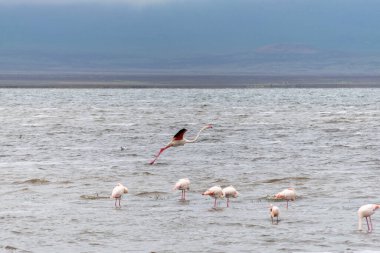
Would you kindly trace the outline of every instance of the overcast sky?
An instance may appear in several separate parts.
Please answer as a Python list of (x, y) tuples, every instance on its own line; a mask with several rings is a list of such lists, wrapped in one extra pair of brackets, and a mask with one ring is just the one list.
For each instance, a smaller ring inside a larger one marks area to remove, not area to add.
[(136, 57), (178, 58), (211, 55), (225, 55), (251, 53), (271, 49), (274, 44), (276, 48), (299, 47), (303, 50), (316, 51), (379, 54), (380, 50), (380, 1), (372, 0), (223, 0), (44, 0), (0, 0), (0, 52), (31, 52), (45, 54), (57, 52), (74, 55), (88, 54), (109, 55), (132, 55)]

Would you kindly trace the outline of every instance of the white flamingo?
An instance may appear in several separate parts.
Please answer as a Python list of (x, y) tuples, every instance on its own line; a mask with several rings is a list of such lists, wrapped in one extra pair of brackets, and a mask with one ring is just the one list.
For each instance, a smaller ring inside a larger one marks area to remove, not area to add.
[(359, 208), (358, 213), (359, 220), (358, 221), (358, 230), (362, 230), (362, 219), (365, 218), (366, 218), (367, 225), (368, 229), (368, 232), (372, 232), (373, 228), (371, 216), (372, 215), (374, 214), (376, 209), (380, 208), (380, 205), (376, 204), (366, 204), (368, 205), (364, 205)]
[(174, 190), (180, 190), (182, 191), (181, 200), (185, 200), (185, 194), (186, 190), (189, 190), (190, 186), (190, 180), (187, 178), (181, 178), (183, 179), (179, 179), (175, 185), (173, 189)]
[(118, 185), (114, 187), (114, 188), (110, 197), (115, 199), (115, 207), (117, 207), (117, 201), (118, 199), (119, 201), (119, 205), (118, 207), (121, 207), (121, 205), (120, 203), (122, 195), (128, 193), (128, 188), (124, 186), (120, 183), (118, 183)]
[(216, 203), (218, 198), (223, 198), (224, 196), (224, 194), (222, 188), (219, 186), (214, 186), (210, 188), (201, 195), (207, 195), (214, 198), (215, 199), (214, 204), (214, 208), (216, 208)]
[(287, 205), (286, 207), (288, 210), (288, 204), (289, 200), (294, 201), (295, 201), (296, 197), (296, 193), (294, 189), (293, 188), (289, 188), (280, 192), (275, 195), (275, 199), (283, 199), (287, 201)]
[(155, 163), (155, 162), (161, 154), (163, 152), (167, 149), (171, 147), (176, 147), (185, 145), (187, 143), (192, 143), (196, 142), (199, 137), (201, 132), (206, 129), (211, 128), (213, 127), (211, 126), (213, 125), (209, 124), (200, 129), (197, 135), (194, 139), (190, 140), (188, 140), (184, 138), (184, 134), (186, 133), (187, 129), (182, 129), (177, 132), (169, 143), (164, 147), (160, 149), (158, 153), (155, 157), (150, 163), (151, 165)]
[(276, 216), (276, 224), (278, 224), (279, 220), (279, 209), (278, 207), (271, 204), (270, 207), (270, 212), (272, 224), (274, 224), (274, 219)]
[(224, 195), (227, 199), (227, 207), (229, 207), (229, 198), (235, 198), (239, 196), (239, 192), (232, 186), (228, 186), (228, 187), (223, 188), (223, 190), (222, 190)]

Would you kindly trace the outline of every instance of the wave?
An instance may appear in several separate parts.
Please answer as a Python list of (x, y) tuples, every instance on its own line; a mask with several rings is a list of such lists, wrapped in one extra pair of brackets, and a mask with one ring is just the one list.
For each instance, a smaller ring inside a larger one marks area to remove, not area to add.
[(264, 180), (260, 182), (265, 183), (275, 183), (283, 181), (299, 181), (310, 180), (310, 178), (308, 177), (286, 177), (284, 178), (279, 178)]
[(141, 197), (146, 197), (156, 199), (156, 200), (161, 199), (166, 199), (166, 196), (169, 194), (165, 192), (154, 191), (152, 192), (143, 192), (136, 194), (136, 196)]
[(94, 193), (96, 194), (88, 195), (81, 195), (80, 197), (81, 199), (92, 200), (104, 199), (108, 199), (111, 197), (107, 196), (99, 196), (98, 193)]
[(45, 179), (33, 178), (34, 179), (29, 179), (21, 182), (19, 181), (14, 182), (14, 184), (26, 184), (39, 185), (43, 185), (48, 184), (51, 182)]

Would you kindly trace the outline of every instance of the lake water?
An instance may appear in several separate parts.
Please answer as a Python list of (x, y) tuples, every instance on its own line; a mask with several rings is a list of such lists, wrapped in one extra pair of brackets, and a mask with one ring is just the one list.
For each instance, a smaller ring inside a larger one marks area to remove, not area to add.
[[(1, 142), (0, 147), (0, 251), (7, 252), (374, 252), (380, 249), (380, 213), (373, 215), (374, 232), (357, 231), (357, 210), (363, 204), (380, 202), (380, 89), (108, 89), (0, 89)], [(168, 143), (174, 134), (181, 128), (187, 128), (186, 137), (191, 139), (207, 123), (213, 124), (214, 128), (205, 130), (196, 143), (166, 150), (152, 167), (149, 162), (159, 149)], [(231, 202), (231, 207), (225, 208), (225, 200), (220, 200), (217, 208), (213, 209), (213, 199), (200, 194), (213, 185), (227, 186), (232, 185), (242, 194)], [(288, 187), (296, 188), (298, 198), (286, 209), (286, 202), (274, 202), (268, 197)], [(187, 176), (191, 181), (191, 189), (187, 195), (188, 201), (179, 201), (180, 192), (172, 190), (176, 180)], [(122, 199), (120, 208), (114, 208), (114, 200), (109, 198), (113, 187), (120, 181), (130, 189)], [(271, 225), (268, 207), (272, 203), (280, 207), (280, 221), (278, 225)]]

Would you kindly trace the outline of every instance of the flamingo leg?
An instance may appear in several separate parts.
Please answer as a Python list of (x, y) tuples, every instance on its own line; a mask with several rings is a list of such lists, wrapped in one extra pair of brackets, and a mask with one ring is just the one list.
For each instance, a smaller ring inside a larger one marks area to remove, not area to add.
[(277, 225), (279, 221), (279, 217), (277, 215), (276, 219), (276, 223)]
[(368, 217), (365, 217), (366, 219), (368, 230), (368, 232), (370, 232), (370, 228), (368, 220)]
[(119, 199), (119, 207), (121, 207), (121, 196)]
[(229, 207), (229, 198), (227, 198), (227, 207)]
[(287, 200), (287, 204), (286, 208), (288, 209), (288, 206), (289, 200)]
[(161, 154), (163, 152), (170, 147), (172, 146), (169, 145), (165, 147), (160, 149), (160, 150), (156, 156), (155, 155), (155, 159), (153, 159), (150, 163), (151, 165), (155, 163), (155, 162)]
[(117, 207), (117, 198), (115, 198), (115, 207)]
[(186, 197), (186, 195), (185, 197), (186, 194), (186, 190), (183, 190), (183, 198), (185, 201)]
[(274, 220), (272, 216), (271, 215), (271, 220), (272, 224), (274, 224)]
[(371, 231), (372, 233), (373, 227), (371, 216), (369, 216), (370, 225)]
[(214, 203), (214, 208), (216, 208), (216, 197)]

